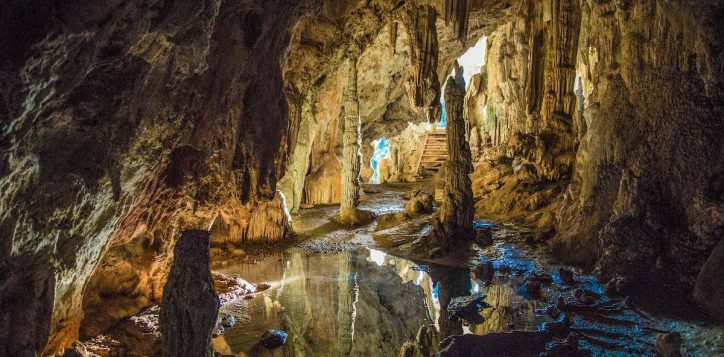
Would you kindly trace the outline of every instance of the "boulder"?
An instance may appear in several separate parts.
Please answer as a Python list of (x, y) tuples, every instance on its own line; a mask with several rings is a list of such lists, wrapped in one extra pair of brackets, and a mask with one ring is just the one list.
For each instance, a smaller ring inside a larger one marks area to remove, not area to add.
[(427, 191), (419, 190), (413, 194), (408, 201), (405, 206), (405, 211), (410, 214), (429, 213), (433, 213), (433, 195)]
[(563, 284), (571, 286), (576, 285), (576, 281), (575, 281), (573, 272), (570, 270), (564, 268), (560, 268), (559, 271), (559, 277)]
[(288, 335), (285, 331), (270, 329), (265, 332), (260, 339), (258, 343), (268, 349), (275, 349), (280, 347), (284, 345), (286, 341)]
[(678, 332), (672, 332), (668, 333), (663, 333), (658, 335), (655, 342), (654, 351), (657, 357), (677, 357), (681, 356), (681, 345), (682, 341), (681, 336)]
[(488, 247), (492, 245), (493, 244), (492, 235), (492, 231), (489, 229), (484, 228), (476, 231), (475, 239), (475, 243), (482, 248)]
[(724, 282), (724, 253), (724, 239), (722, 239), (715, 247), (704, 264), (697, 278), (694, 290), (694, 298), (704, 309), (711, 317), (724, 321)]

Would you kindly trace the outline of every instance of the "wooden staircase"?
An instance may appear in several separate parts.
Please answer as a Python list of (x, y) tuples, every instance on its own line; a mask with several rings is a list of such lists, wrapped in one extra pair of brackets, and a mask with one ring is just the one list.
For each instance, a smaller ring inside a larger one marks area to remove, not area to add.
[(446, 130), (443, 128), (436, 128), (428, 134), (422, 142), (424, 146), (423, 152), (418, 163), (417, 172), (419, 174), (425, 170), (434, 171), (438, 171), (441, 169), (447, 158), (447, 149)]

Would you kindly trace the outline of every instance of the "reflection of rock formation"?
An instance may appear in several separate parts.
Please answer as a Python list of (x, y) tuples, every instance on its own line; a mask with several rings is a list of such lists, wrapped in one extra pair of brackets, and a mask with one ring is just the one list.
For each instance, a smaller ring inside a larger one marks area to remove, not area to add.
[(470, 294), (471, 282), (468, 269), (462, 269), (435, 267), (430, 273), (439, 295), (440, 310), (440, 314), (437, 320), (440, 334), (439, 338), (442, 340), (452, 335), (458, 335), (463, 333), (461, 320), (452, 321), (446, 308), (453, 298), (461, 296), (467, 296)]
[(282, 326), (290, 333), (284, 355), (296, 356), (327, 355), (378, 356), (396, 355), (403, 343), (410, 338), (414, 338), (421, 326), (430, 324), (425, 304), (425, 295), (420, 287), (411, 282), (403, 282), (395, 268), (388, 265), (380, 266), (367, 260), (367, 256), (357, 252), (345, 252), (338, 255), (314, 254), (305, 256), (299, 251), (291, 255), (277, 299), (284, 312), (281, 316), (283, 320)]
[(472, 333), (483, 335), (498, 332), (507, 332), (511, 330), (511, 323), (515, 322), (514, 329), (516, 330), (533, 331), (538, 329), (538, 322), (535, 318), (535, 309), (540, 307), (543, 303), (536, 300), (527, 300), (518, 293), (519, 286), (515, 285), (510, 281), (506, 283), (499, 283), (489, 286), (484, 289), (486, 296), (485, 301), (492, 307), (484, 309), (480, 312), (485, 319), (484, 323), (470, 327)]
[(348, 356), (352, 350), (355, 336), (355, 320), (357, 316), (356, 305), (358, 297), (357, 274), (355, 270), (354, 260), (356, 260), (356, 252), (347, 251), (340, 254), (338, 284), (338, 300), (337, 323), (338, 330), (337, 337), (339, 344), (338, 356)]

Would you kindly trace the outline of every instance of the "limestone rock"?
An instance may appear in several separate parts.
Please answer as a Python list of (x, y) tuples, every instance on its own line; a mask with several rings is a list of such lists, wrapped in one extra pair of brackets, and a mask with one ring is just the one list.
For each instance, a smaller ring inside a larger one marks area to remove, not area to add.
[(714, 318), (724, 321), (724, 287), (722, 283), (724, 280), (724, 239), (722, 239), (713, 250), (698, 275), (694, 289), (694, 299)]
[(210, 236), (207, 231), (193, 230), (188, 230), (183, 232), (174, 249), (174, 261), (164, 291), (160, 314), (161, 340), (165, 355), (178, 356), (186, 355), (193, 356), (214, 356), (211, 347), (211, 334), (216, 322), (220, 303), (215, 291), (209, 264), (209, 242)]
[(658, 335), (656, 339), (654, 347), (654, 351), (657, 357), (681, 357), (681, 346), (682, 340), (681, 335), (677, 332), (672, 332), (670, 333), (663, 333)]
[(286, 341), (288, 333), (280, 330), (267, 330), (262, 336), (259, 341), (259, 343), (268, 349), (275, 349), (280, 347), (284, 345)]
[(422, 190), (418, 190), (408, 201), (405, 205), (405, 211), (410, 214), (429, 213), (433, 213), (433, 197), (431, 193)]
[(462, 88), (456, 83), (453, 77), (449, 77), (446, 85), (445, 100), (447, 112), (447, 143), (448, 159), (445, 164), (444, 177), (444, 193), (439, 211), (439, 216), (434, 220), (433, 235), (438, 244), (443, 246), (450, 245), (454, 242), (472, 241), (474, 232), (472, 226), (474, 208), (470, 180), (468, 175), (472, 169), (470, 151), (465, 136), (462, 105), (464, 92)]

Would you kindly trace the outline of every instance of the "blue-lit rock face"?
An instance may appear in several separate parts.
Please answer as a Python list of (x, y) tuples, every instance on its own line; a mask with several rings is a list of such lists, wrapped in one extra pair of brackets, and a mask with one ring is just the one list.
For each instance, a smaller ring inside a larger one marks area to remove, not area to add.
[(389, 156), (390, 152), (390, 144), (388, 139), (383, 137), (377, 141), (372, 143), (376, 145), (374, 145), (374, 153), (371, 159), (370, 164), (375, 173), (371, 179), (372, 183), (380, 183), (380, 161)]

